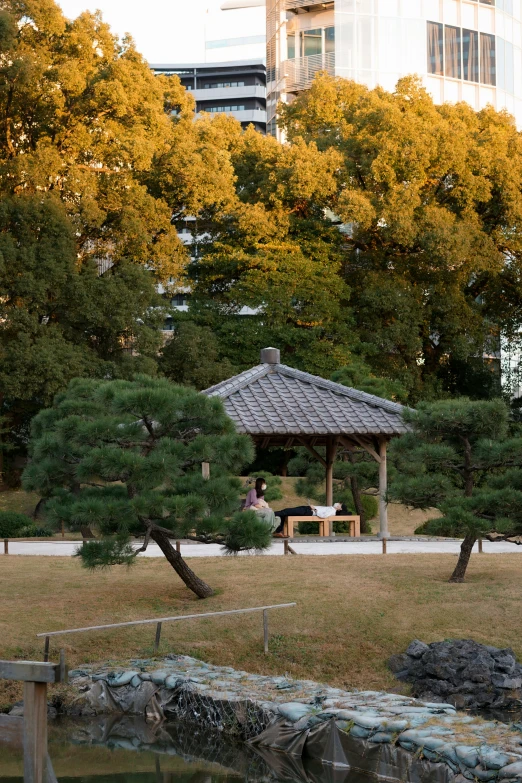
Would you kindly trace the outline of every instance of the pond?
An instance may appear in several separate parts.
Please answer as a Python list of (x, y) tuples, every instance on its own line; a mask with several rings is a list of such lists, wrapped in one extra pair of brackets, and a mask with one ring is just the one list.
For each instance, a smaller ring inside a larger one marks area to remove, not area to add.
[[(344, 769), (335, 769), (315, 761), (309, 761), (279, 753), (257, 751), (241, 742), (236, 743), (215, 732), (204, 732), (197, 727), (186, 724), (150, 724), (136, 718), (102, 716), (88, 720), (53, 720), (49, 726), (49, 751), (57, 781), (61, 783), (191, 783), (275, 783), (279, 781), (303, 783), (371, 783), (377, 779), (373, 776)], [(21, 752), (0, 747), (0, 783), (23, 783), (23, 765)]]

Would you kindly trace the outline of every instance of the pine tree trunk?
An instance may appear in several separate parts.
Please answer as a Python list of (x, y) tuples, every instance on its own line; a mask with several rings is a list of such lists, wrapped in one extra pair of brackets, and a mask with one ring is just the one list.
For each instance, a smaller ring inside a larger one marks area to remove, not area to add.
[(359, 488), (357, 476), (350, 476), (350, 485), (355, 507), (356, 513), (360, 518), (360, 532), (364, 534), (368, 532), (364, 507), (362, 503), (361, 493)]
[(212, 588), (200, 579), (189, 567), (180, 554), (172, 546), (170, 539), (165, 533), (153, 529), (151, 532), (151, 538), (157, 543), (167, 560), (187, 587), (195, 593), (198, 598), (206, 598), (214, 594)]
[[(367, 527), (366, 516), (362, 502), (360, 489), (359, 486), (357, 476), (353, 475), (350, 478), (350, 486), (355, 507), (356, 513), (360, 518), (360, 532), (365, 533), (369, 532)], [(355, 464), (356, 460), (354, 455), (352, 452), (348, 452), (348, 459), (351, 464)]]
[(454, 571), (449, 581), (451, 582), (458, 583), (463, 582), (473, 547), (477, 539), (476, 535), (473, 533), (468, 533), (465, 537), (461, 545), (461, 549), (458, 561)]

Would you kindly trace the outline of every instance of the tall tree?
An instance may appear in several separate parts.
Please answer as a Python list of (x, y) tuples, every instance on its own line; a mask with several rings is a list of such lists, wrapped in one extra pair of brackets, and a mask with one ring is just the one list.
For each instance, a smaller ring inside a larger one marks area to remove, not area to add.
[[(237, 434), (219, 399), (206, 397), (191, 389), (174, 385), (167, 380), (140, 376), (134, 381), (98, 381), (77, 379), (70, 384), (66, 392), (57, 395), (54, 406), (39, 413), (33, 421), (29, 464), (24, 473), (24, 487), (52, 497), (45, 507), (45, 516), (51, 521), (65, 520), (71, 528), (84, 524), (96, 526), (103, 539), (84, 544), (79, 553), (86, 567), (94, 567), (132, 563), (140, 552), (146, 551), (150, 539), (157, 543), (167, 560), (186, 585), (201, 599), (213, 594), (212, 589), (196, 575), (171, 544), (171, 539), (186, 537), (207, 543), (221, 543), (230, 551), (267, 548), (270, 544), (272, 532), (254, 512), (239, 512), (240, 481), (231, 475), (253, 459), (253, 445), (248, 437)], [(135, 550), (131, 543), (131, 536), (144, 537), (143, 547)], [(202, 463), (210, 463), (210, 478), (202, 477)]]
[(415, 398), (436, 396), (460, 379), (446, 368), (449, 358), (457, 362), (471, 362), (498, 347), (498, 332), (511, 322), (513, 334), (519, 326), (522, 202), (522, 145), (512, 117), (488, 108), (477, 113), (464, 104), (436, 106), (415, 77), (401, 78), (393, 94), (379, 88), (371, 90), (354, 82), (322, 75), (290, 105), (283, 106), (281, 121), (291, 143), (316, 142), (320, 151), (337, 151), (342, 161), (337, 172), (337, 189), (330, 201), (331, 208), (346, 225), (343, 272), (357, 306), (354, 315), (360, 340), (371, 347), (368, 358), (377, 374), (399, 379)]
[(405, 416), (413, 431), (392, 443), (391, 457), (397, 472), (390, 486), (389, 497), (415, 508), (438, 508), (443, 516), (426, 522), (415, 532), (463, 537), (459, 558), (450, 581), (463, 582), (474, 544), (479, 537), (505, 538), (522, 532), (522, 436), (520, 430), (510, 427), (509, 410), (502, 400), (472, 401), (463, 398), (456, 400), (444, 400), (434, 403), (421, 403), (416, 411), (406, 409)]
[(61, 199), (75, 227), (79, 258), (109, 259), (112, 264), (128, 258), (154, 269), (162, 278), (179, 275), (187, 257), (171, 221), (171, 211), (166, 202), (153, 193), (149, 175), (155, 159), (173, 144), (173, 125), (192, 110), (194, 103), (177, 78), (155, 77), (129, 37), (120, 42), (98, 14), (83, 13), (73, 21), (66, 20), (55, 0), (3, 0), (0, 6), (0, 189), (9, 194), (52, 192)]
[[(180, 221), (188, 214), (197, 217), (192, 224), (195, 241), (191, 248), (193, 256), (188, 272), (192, 292), (191, 315), (199, 325), (208, 326), (217, 335), (221, 353), (241, 369), (257, 361), (259, 348), (276, 343), (282, 350), (283, 360), (290, 359), (294, 365), (327, 375), (347, 361), (350, 338), (351, 313), (347, 305), (350, 293), (341, 276), (341, 235), (324, 214), (328, 201), (335, 191), (338, 154), (334, 151), (320, 152), (314, 143), (297, 143), (289, 148), (250, 129), (243, 133), (238, 123), (229, 117), (199, 118), (184, 135), (182, 143), (191, 166), (202, 172), (200, 176), (189, 176), (175, 150), (163, 159), (157, 176), (158, 186), (174, 210), (182, 201), (187, 207), (176, 215)], [(209, 181), (213, 168), (220, 176)]]
[(55, 394), (65, 388), (70, 380), (77, 376), (123, 377), (137, 371), (154, 372), (160, 339), (158, 328), (163, 316), (162, 303), (156, 293), (152, 273), (139, 266), (121, 263), (100, 276), (93, 260), (78, 265), (74, 230), (60, 201), (51, 193), (0, 198), (0, 372), (0, 413), (4, 422), (4, 445), (10, 446), (12, 455), (25, 448), (30, 418), (42, 407), (50, 404)]

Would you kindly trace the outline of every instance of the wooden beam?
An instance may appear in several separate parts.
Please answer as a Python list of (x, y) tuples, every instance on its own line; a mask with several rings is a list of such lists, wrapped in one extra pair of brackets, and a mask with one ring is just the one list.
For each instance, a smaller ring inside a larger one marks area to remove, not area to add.
[(376, 450), (356, 434), (353, 434), (349, 436), (352, 438), (379, 463), (381, 462), (381, 457)]
[(60, 682), (60, 667), (52, 663), (47, 663), (27, 661), (6, 661), (2, 660), (0, 663), (0, 679), (21, 681), (25, 682), (48, 683)]
[(314, 448), (314, 447), (303, 438), (299, 436), (298, 440), (323, 466), (325, 469), (327, 466), (327, 462)]
[[(333, 506), (333, 469), (338, 447), (338, 436), (334, 437), (330, 436), (327, 441), (326, 454), (326, 506)], [(332, 537), (334, 533), (333, 526), (334, 524), (332, 520), (329, 525), (329, 533)]]

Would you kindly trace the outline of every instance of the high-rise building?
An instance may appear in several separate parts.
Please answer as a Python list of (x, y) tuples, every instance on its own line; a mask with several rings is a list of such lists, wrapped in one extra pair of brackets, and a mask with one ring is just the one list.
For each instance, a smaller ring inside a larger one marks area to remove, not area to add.
[(266, 68), (262, 61), (237, 61), (229, 62), (194, 64), (154, 64), (150, 66), (156, 74), (178, 75), (182, 83), (195, 97), (197, 112), (222, 113), (235, 117), (245, 129), (250, 123), (258, 130), (264, 133), (266, 129)]
[(522, 128), (522, 0), (322, 0), (267, 0), (267, 131), (276, 135), (276, 110), (278, 101), (290, 102), (297, 93), (309, 86), (317, 72), (326, 71), (334, 75), (355, 80), (372, 88), (379, 85), (391, 91), (400, 77), (410, 74), (418, 74), (436, 103), (465, 101), (478, 111), (490, 103), (496, 110), (505, 109), (515, 116), (518, 126)]

